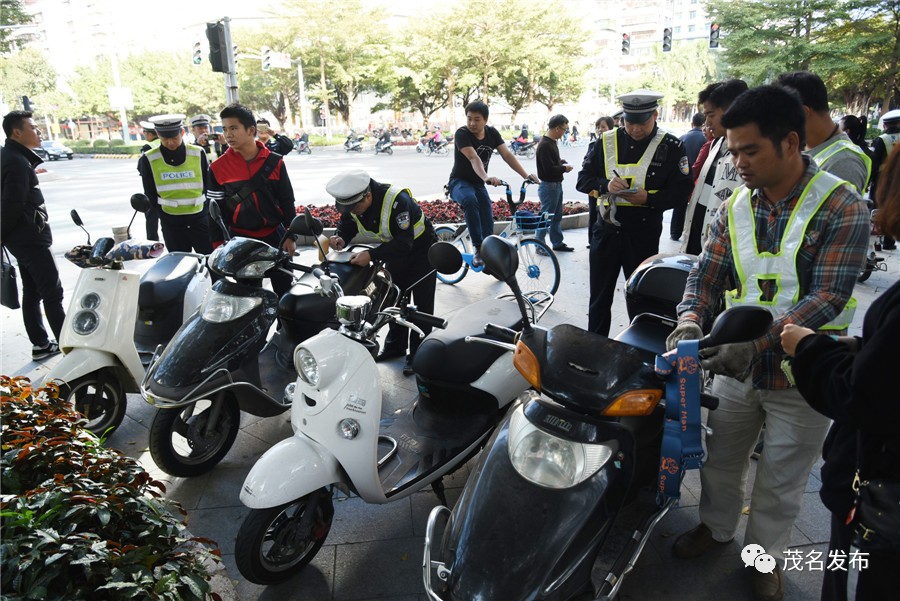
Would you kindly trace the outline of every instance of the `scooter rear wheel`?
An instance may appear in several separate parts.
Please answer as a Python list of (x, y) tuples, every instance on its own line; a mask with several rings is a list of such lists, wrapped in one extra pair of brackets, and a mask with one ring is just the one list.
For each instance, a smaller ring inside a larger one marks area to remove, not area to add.
[(122, 422), (126, 413), (126, 397), (122, 386), (112, 373), (107, 373), (104, 378), (100, 373), (93, 373), (77, 379), (66, 385), (60, 386), (60, 396), (64, 398), (74, 406), (75, 410), (84, 415), (88, 422), (86, 428), (98, 436), (109, 436)]
[[(151, 425), (149, 440), (151, 456), (159, 468), (172, 476), (189, 477), (200, 475), (210, 470), (221, 461), (233, 445), (239, 429), (241, 412), (237, 401), (232, 394), (226, 393), (222, 399), (215, 401), (201, 400), (184, 407), (158, 410)], [(214, 423), (209, 424), (213, 410), (218, 404), (219, 410)]]
[(323, 545), (331, 527), (334, 510), (331, 497), (327, 490), (322, 490), (309, 532), (297, 532), (304, 513), (308, 510), (309, 495), (277, 507), (251, 510), (243, 522), (235, 541), (235, 560), (242, 575), (248, 580), (258, 584), (269, 585), (282, 582), (294, 576), (311, 561)]

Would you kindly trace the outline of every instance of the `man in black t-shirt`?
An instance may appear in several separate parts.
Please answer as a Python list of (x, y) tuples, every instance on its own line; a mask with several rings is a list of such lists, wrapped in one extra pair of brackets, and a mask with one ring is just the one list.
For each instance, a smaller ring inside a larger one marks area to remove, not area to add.
[(528, 174), (511, 152), (496, 129), (486, 125), (489, 114), (488, 106), (480, 101), (473, 101), (466, 108), (467, 125), (458, 129), (454, 137), (454, 163), (448, 185), (451, 199), (459, 204), (463, 210), (475, 251), (472, 263), (475, 268), (483, 265), (480, 255), (480, 246), (483, 238), (493, 233), (493, 215), (490, 197), (484, 184), (496, 186), (501, 185), (501, 179), (487, 176), (487, 170), (493, 151), (497, 149), (501, 157), (513, 170), (524, 178), (536, 183), (539, 179), (533, 174)]

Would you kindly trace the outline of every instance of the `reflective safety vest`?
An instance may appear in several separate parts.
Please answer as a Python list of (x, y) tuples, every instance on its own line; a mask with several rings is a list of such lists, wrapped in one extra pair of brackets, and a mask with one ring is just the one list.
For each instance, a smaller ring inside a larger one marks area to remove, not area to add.
[[(393, 239), (390, 229), (390, 220), (394, 201), (399, 194), (404, 191), (416, 202), (409, 189), (401, 188), (397, 186), (390, 186), (386, 192), (383, 200), (379, 225), (379, 231), (373, 231), (366, 229), (362, 223), (356, 215), (352, 213), (349, 213), (356, 223), (359, 231), (374, 237), (383, 243), (387, 243)], [(425, 219), (424, 212), (421, 212), (420, 217), (413, 226), (414, 239), (420, 237), (425, 230)]]
[[(727, 291), (725, 295), (726, 307), (743, 304), (755, 305), (765, 307), (777, 317), (787, 312), (800, 299), (800, 289), (796, 263), (808, 225), (827, 199), (844, 181), (824, 171), (819, 171), (805, 187), (789, 218), (777, 253), (761, 252), (757, 249), (756, 221), (751, 203), (751, 192), (744, 186), (737, 188), (728, 203), (728, 226), (735, 267), (740, 284), (740, 290)], [(820, 329), (825, 330), (846, 330), (852, 321), (857, 304), (856, 298), (851, 298), (838, 316)], [(764, 300), (760, 281), (774, 280), (777, 290), (772, 300)]]
[[(638, 163), (624, 164), (618, 162), (618, 142), (616, 134), (617, 128), (602, 133), (602, 141), (604, 146), (605, 172), (606, 179), (612, 179), (615, 175), (614, 170), (623, 179), (630, 182), (631, 187), (645, 189), (646, 177), (652, 160), (666, 132), (659, 128)], [(616, 205), (620, 206), (643, 207), (648, 206), (626, 202), (617, 198)], [(656, 190), (647, 190), (648, 194), (656, 192)]]
[(205, 200), (200, 147), (186, 144), (186, 160), (180, 165), (175, 166), (167, 164), (163, 158), (159, 147), (153, 148), (145, 153), (150, 165), (159, 198), (158, 202), (163, 212), (172, 215), (182, 215), (195, 214), (202, 211)]
[[(842, 152), (852, 152), (860, 157), (865, 165), (867, 174), (865, 183), (862, 190), (856, 190), (862, 194), (868, 186), (872, 172), (872, 162), (870, 157), (866, 154), (855, 144), (849, 140), (841, 138), (820, 151), (813, 157), (819, 167), (828, 172), (828, 163)], [(855, 190), (856, 186), (852, 183), (848, 182)]]
[(895, 133), (882, 133), (879, 137), (885, 145), (886, 149), (886, 156), (890, 156), (891, 153), (894, 146), (900, 139), (900, 132)]

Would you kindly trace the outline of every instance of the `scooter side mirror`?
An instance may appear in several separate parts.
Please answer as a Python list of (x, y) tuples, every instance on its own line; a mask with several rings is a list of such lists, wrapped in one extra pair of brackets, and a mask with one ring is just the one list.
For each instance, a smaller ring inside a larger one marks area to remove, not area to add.
[(136, 211), (143, 213), (145, 213), (149, 211), (151, 207), (150, 199), (145, 195), (141, 193), (136, 193), (131, 196), (130, 201), (131, 207)]
[(304, 207), (304, 213), (295, 217), (292, 221), (289, 228), (291, 234), (316, 237), (322, 234), (324, 227), (322, 223), (319, 219), (313, 217), (308, 207)]
[(700, 349), (732, 343), (752, 341), (766, 334), (773, 321), (773, 317), (770, 311), (762, 307), (745, 305), (741, 305), (730, 308), (717, 317), (709, 334), (698, 342)]
[(230, 240), (231, 237), (223, 221), (221, 209), (216, 200), (209, 200), (209, 211), (210, 215), (223, 233), (225, 241)]
[(458, 249), (452, 244), (448, 242), (440, 241), (432, 245), (428, 251), (428, 258), (429, 262), (436, 271), (443, 274), (453, 274), (460, 270), (462, 266), (462, 256)]
[(518, 255), (514, 244), (508, 240), (493, 235), (484, 239), (481, 248), (481, 255), (485, 264), (496, 277), (501, 280), (508, 283), (512, 277), (513, 281), (518, 267)]
[(78, 210), (72, 209), (70, 212), (70, 216), (75, 225), (80, 226), (78, 227), (83, 227), (83, 222), (80, 217), (77, 211)]

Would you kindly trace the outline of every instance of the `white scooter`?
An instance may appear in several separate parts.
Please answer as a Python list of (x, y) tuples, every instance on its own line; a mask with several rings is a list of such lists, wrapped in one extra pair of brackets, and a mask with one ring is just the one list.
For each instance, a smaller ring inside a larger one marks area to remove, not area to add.
[[(99, 435), (108, 435), (120, 425), (126, 413), (126, 392), (137, 393), (150, 359), (158, 345), (166, 345), (183, 322), (201, 303), (211, 285), (203, 255), (181, 252), (164, 255), (144, 274), (123, 268), (124, 260), (154, 257), (139, 256), (141, 245), (130, 239), (115, 247), (112, 238), (99, 238), (92, 247), (88, 233), (88, 247), (78, 247), (66, 255), (72, 262), (83, 267), (72, 295), (59, 343), (64, 356), (49, 370), (41, 385), (54, 381), (59, 384), (60, 394), (88, 419), (87, 428)], [(135, 212), (144, 212), (151, 206), (146, 196), (136, 193), (130, 200)], [(84, 230), (79, 214), (73, 209), (71, 215), (74, 222)]]
[[(403, 301), (379, 314), (371, 325), (366, 320), (370, 299), (359, 296), (342, 297), (337, 303), (337, 313), (342, 325), (338, 332), (328, 330), (299, 344), (294, 352), (294, 364), (300, 375), (293, 396), (291, 420), (294, 435), (271, 448), (254, 465), (243, 484), (240, 499), (250, 509), (235, 542), (236, 563), (246, 579), (259, 584), (273, 584), (288, 579), (311, 561), (323, 544), (330, 529), (334, 511), (332, 501), (333, 487), (349, 495), (351, 490), (368, 503), (381, 504), (403, 498), (429, 485), (444, 500), (442, 477), (462, 465), (480, 449), (513, 400), (530, 386), (514, 367), (507, 349), (481, 344), (466, 344), (466, 336), (509, 342), (524, 328), (523, 311), (530, 309), (529, 321), (536, 321), (552, 303), (552, 295), (546, 294), (542, 311), (523, 299), (521, 308), (508, 300), (491, 299), (475, 303), (450, 322), (415, 310)], [(423, 340), (413, 359), (419, 392), (386, 415), (382, 416), (382, 388), (374, 356), (378, 349), (375, 337), (379, 329), (393, 322), (418, 330), (416, 324), (439, 327)], [(462, 262), (459, 253), (450, 243), (438, 242), (429, 250), (429, 260), (440, 272), (457, 272)]]

